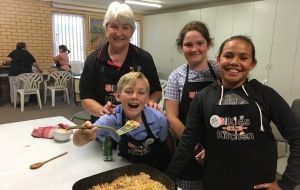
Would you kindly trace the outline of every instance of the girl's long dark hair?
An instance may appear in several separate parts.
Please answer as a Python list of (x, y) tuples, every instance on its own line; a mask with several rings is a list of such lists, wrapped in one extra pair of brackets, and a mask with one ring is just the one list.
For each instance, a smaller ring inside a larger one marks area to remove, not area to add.
[(70, 49), (69, 51), (65, 45), (61, 45), (60, 44), (59, 49), (63, 50), (63, 52), (67, 52), (69, 55), (70, 51)]

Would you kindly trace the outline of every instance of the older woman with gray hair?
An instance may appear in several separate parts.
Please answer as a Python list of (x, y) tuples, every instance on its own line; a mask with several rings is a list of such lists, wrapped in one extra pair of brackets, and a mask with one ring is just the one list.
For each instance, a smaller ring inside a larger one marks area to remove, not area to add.
[(135, 30), (135, 20), (133, 12), (129, 6), (124, 3), (116, 2), (112, 2), (109, 6), (104, 18), (103, 25), (106, 31), (107, 42), (87, 57), (80, 81), (80, 94), (82, 106), (92, 115), (92, 122), (104, 114), (114, 112), (113, 105), (118, 104), (118, 102), (115, 97), (116, 87), (118, 80), (125, 74), (131, 71), (138, 71), (144, 73), (150, 84), (150, 96), (147, 104), (156, 108), (161, 96), (161, 88), (156, 68), (151, 55), (144, 50), (130, 43), (130, 40)]

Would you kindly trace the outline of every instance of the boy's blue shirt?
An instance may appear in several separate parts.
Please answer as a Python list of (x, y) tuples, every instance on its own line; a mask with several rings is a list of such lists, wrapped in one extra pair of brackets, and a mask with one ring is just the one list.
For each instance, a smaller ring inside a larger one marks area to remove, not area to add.
[[(147, 106), (145, 106), (143, 110), (147, 121), (150, 128), (155, 138), (158, 138), (162, 143), (166, 140), (168, 133), (168, 126), (166, 116), (162, 113), (161, 112)], [(115, 128), (115, 129), (119, 129), (122, 125), (122, 107), (121, 105), (117, 105), (115, 109), (115, 114), (111, 114), (109, 115), (107, 114), (100, 117), (95, 123), (95, 125), (100, 125), (111, 126)], [(120, 141), (120, 137), (111, 130), (107, 129), (98, 129), (97, 132), (97, 136), (96, 140), (102, 142), (104, 141), (104, 137), (107, 136), (111, 136), (114, 140), (118, 142)], [(147, 132), (145, 128), (143, 122), (140, 127), (129, 132), (127, 134), (137, 140), (141, 140), (145, 138), (147, 136)]]

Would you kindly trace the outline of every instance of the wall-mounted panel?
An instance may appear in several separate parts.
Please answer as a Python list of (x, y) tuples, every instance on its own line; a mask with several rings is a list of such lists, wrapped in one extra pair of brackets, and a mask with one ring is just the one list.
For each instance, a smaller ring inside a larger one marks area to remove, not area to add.
[(233, 23), (233, 28), (232, 35), (244, 35), (251, 36), (252, 32), (253, 18), (254, 6), (254, 2), (249, 2), (251, 3), (246, 3), (236, 4), (233, 6), (234, 10)]
[(250, 36), (255, 44), (256, 50), (257, 65), (251, 73), (250, 78), (255, 78), (261, 81), (267, 81), (267, 85), (272, 87), (290, 103), (294, 98), (300, 98), (300, 87), (297, 83), (300, 79), (300, 39), (300, 14), (299, 10), (300, 4), (300, 0), (265, 0), (259, 1), (212, 7), (190, 11), (179, 12), (157, 15), (145, 16), (144, 22), (145, 26), (144, 37), (145, 49), (150, 51), (153, 56), (161, 77), (167, 79), (171, 71), (185, 61), (183, 56), (176, 51), (175, 40), (179, 31), (185, 23), (195, 18), (200, 14), (200, 20), (204, 22), (208, 27), (211, 35), (214, 39), (214, 47), (209, 50), (209, 59), (215, 59), (219, 47), (223, 41), (233, 35), (241, 34)]
[(233, 27), (233, 5), (225, 5), (227, 6), (223, 6), (217, 7), (216, 18), (215, 38), (215, 45), (214, 52), (213, 52), (216, 56), (218, 49), (223, 41), (232, 35)]
[(273, 87), (276, 91), (288, 101), (290, 101), (290, 91), (292, 83), (293, 78), (291, 77), (293, 76), (295, 59), (297, 43), (298, 26), (300, 16), (299, 13), (300, 2), (297, 0), (279, 0), (278, 3), (276, 17), (274, 32), (273, 45), (271, 57), (271, 68), (269, 74), (268, 82), (269, 86)]
[(194, 10), (179, 12), (175, 12), (173, 16), (174, 20), (174, 24), (173, 27), (174, 31), (173, 42), (174, 49), (173, 54), (173, 61), (172, 70), (176, 69), (176, 68), (185, 63), (186, 63), (186, 59), (185, 59), (183, 54), (178, 51), (177, 52), (176, 41), (177, 37), (178, 39), (178, 34), (187, 23), (193, 21), (199, 21), (200, 19), (200, 9), (196, 9), (198, 10)]
[(300, 22), (298, 22), (298, 28), (297, 39), (296, 52), (294, 66), (293, 71), (294, 69), (293, 76), (291, 90), (291, 91), (290, 100), (289, 98), (290, 103), (295, 99), (299, 99), (300, 97), (300, 87), (299, 83), (300, 79), (300, 45)]
[[(215, 7), (210, 7), (212, 8), (207, 8), (201, 9), (201, 21), (205, 23), (208, 28), (211, 38), (213, 38), (213, 44), (215, 41), (215, 34), (216, 22), (216, 18), (217, 8)], [(218, 48), (214, 44), (210, 49), (208, 53), (208, 59), (214, 60), (216, 59), (216, 55), (214, 50)]]
[(252, 39), (255, 45), (256, 51), (257, 64), (255, 68), (251, 71), (251, 77), (255, 78), (260, 81), (268, 81), (268, 76), (271, 53), (272, 50), (273, 34), (275, 19), (277, 0), (265, 0), (263, 1), (256, 1), (254, 7), (253, 23), (252, 34)]
[(173, 64), (172, 57), (174, 48), (173, 21), (173, 13), (166, 13), (168, 14), (163, 14), (148, 16), (144, 16), (144, 49), (150, 52), (153, 57), (160, 78), (167, 79), (171, 71), (172, 65)]

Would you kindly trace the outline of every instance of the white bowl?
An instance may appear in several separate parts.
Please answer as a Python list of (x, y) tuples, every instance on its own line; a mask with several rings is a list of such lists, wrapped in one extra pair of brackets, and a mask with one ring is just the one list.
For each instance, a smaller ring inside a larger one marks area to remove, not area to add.
[(61, 142), (69, 141), (70, 138), (72, 134), (72, 130), (68, 130), (59, 128), (60, 129), (55, 129), (53, 133), (54, 139)]

